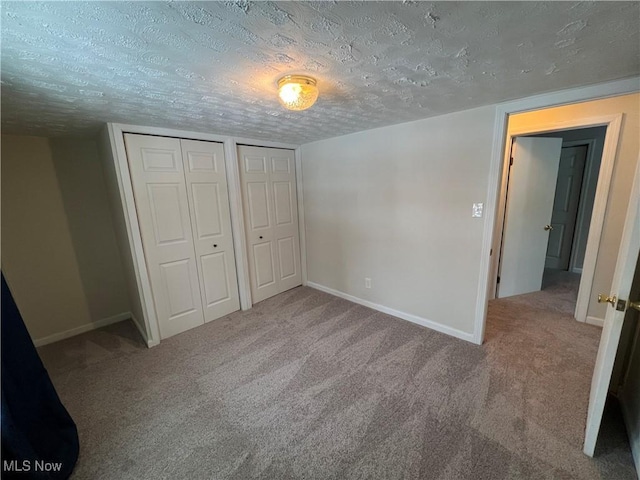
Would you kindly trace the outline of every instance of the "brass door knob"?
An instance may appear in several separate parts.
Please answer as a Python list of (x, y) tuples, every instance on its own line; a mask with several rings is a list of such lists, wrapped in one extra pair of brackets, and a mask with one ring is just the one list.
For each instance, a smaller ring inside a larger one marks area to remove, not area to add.
[(598, 297), (598, 303), (609, 303), (615, 307), (617, 299), (616, 295), (610, 296), (608, 296), (604, 294), (599, 294)]
[(546, 231), (550, 231), (553, 230), (553, 226), (549, 224), (548, 224), (544, 226), (544, 230)]

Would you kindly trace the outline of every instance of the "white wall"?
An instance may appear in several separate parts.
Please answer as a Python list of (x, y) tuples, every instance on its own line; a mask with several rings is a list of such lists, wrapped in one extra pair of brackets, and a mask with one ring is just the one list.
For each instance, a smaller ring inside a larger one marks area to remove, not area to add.
[(24, 136), (2, 135), (2, 269), (29, 332), (34, 340), (38, 341), (64, 332), (81, 328), (91, 323), (91, 317), (72, 240), (61, 194), (58, 185), (48, 141), (46, 138)]
[[(434, 322), (468, 338), (473, 333), (484, 219), (471, 217), (473, 202), (486, 202), (495, 109), (491, 106), (471, 110), (311, 143), (301, 146), (304, 190), (304, 211), (306, 226), (308, 281)], [(372, 278), (372, 289), (364, 289), (364, 277)]]

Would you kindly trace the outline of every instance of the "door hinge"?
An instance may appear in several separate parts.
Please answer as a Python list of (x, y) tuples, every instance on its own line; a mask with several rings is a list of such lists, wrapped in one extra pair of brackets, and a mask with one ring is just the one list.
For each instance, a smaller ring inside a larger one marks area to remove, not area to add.
[(497, 278), (497, 282), (499, 285), (500, 281), (500, 276), (498, 276)]
[(490, 249), (490, 256), (492, 256), (493, 250), (494, 249)]
[(511, 156), (509, 166), (512, 166), (513, 164), (514, 158), (512, 157)]

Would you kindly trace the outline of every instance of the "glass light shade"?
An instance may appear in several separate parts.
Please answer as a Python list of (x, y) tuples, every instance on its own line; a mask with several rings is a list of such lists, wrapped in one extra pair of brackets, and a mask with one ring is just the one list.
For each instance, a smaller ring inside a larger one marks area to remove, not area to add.
[(316, 101), (319, 93), (316, 84), (316, 80), (310, 77), (298, 75), (289, 75), (282, 78), (278, 82), (278, 95), (280, 103), (286, 108), (290, 110), (300, 111), (310, 108)]

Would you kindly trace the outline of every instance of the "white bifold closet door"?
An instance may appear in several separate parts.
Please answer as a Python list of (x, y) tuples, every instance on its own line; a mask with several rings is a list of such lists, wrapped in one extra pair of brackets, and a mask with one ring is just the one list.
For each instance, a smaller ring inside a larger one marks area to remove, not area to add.
[(255, 303), (292, 288), (301, 285), (300, 253), (294, 152), (290, 150), (248, 146), (238, 146), (239, 169), (241, 173), (242, 193), (247, 241), (252, 302)]
[(223, 146), (217, 143), (133, 134), (125, 134), (125, 141), (141, 235), (162, 339), (166, 338), (240, 309), (232, 236)]

